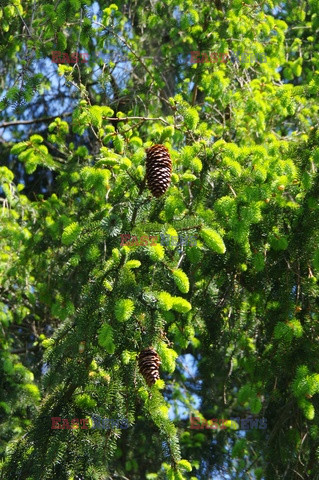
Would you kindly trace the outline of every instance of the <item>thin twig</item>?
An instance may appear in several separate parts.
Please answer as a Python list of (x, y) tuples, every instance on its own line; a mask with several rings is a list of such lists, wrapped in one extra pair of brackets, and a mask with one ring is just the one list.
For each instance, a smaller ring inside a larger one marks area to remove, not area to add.
[(121, 118), (115, 117), (116, 118), (108, 117), (103, 117), (104, 120), (111, 121), (119, 121), (117, 122), (134, 120), (151, 121), (160, 121), (167, 125), (170, 125), (166, 120), (160, 117), (145, 117), (134, 116), (130, 117), (125, 117)]

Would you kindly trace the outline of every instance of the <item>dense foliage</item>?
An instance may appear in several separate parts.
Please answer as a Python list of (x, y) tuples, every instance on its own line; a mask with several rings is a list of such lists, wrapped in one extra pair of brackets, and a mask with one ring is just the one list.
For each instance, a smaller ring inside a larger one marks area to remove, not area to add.
[[(6, 480), (203, 479), (319, 479), (319, 318), (318, 314), (319, 240), (319, 133), (318, 129), (319, 57), (319, 0), (194, 2), (186, 0), (107, 2), (85, 0), (31, 1), (0, 1), (1, 120), (0, 127), (0, 343), (0, 434), (1, 478)], [(145, 183), (145, 150), (155, 143), (167, 146), (173, 163), (172, 181), (164, 197), (153, 198)], [(236, 428), (190, 429), (189, 414), (205, 419), (255, 416), (267, 419), (267, 428), (240, 431)], [(150, 388), (138, 369), (137, 356), (146, 347), (153, 347), (161, 358), (160, 379)], [(51, 428), (51, 418), (80, 419), (91, 428)], [(191, 245), (162, 242), (148, 245), (145, 238), (166, 235), (197, 240)], [(109, 422), (105, 428), (92, 428), (92, 417), (127, 420), (128, 429)], [(121, 246), (124, 233), (145, 240)]]

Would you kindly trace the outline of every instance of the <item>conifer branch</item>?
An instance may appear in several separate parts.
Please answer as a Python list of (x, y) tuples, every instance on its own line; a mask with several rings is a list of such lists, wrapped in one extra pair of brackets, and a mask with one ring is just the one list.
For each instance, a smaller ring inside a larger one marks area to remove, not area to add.
[(56, 119), (58, 117), (66, 117), (72, 115), (72, 112), (68, 112), (57, 115), (45, 117), (41, 117), (36, 119), (26, 120), (18, 120), (14, 121), (4, 122), (0, 124), (0, 128), (3, 128), (11, 126), (22, 125), (26, 125), (36, 123), (49, 122)]
[(123, 121), (137, 120), (146, 121), (160, 121), (164, 123), (166, 125), (170, 125), (166, 120), (160, 117), (147, 117), (134, 116), (130, 117), (125, 117), (121, 118), (115, 117), (103, 117), (104, 120), (115, 122), (114, 121), (120, 122)]
[[(131, 222), (131, 228), (133, 228), (135, 224), (137, 214), (139, 209), (141, 205), (137, 203), (134, 209)], [(146, 175), (141, 183), (138, 194), (138, 197), (140, 197), (145, 188), (146, 182)], [(145, 203), (144, 201), (143, 203)]]

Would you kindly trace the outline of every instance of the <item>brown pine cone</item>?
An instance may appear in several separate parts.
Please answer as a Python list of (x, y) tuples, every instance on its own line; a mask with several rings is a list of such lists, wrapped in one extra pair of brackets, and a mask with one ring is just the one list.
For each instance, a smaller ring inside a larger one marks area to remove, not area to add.
[(169, 153), (168, 149), (163, 145), (157, 144), (145, 150), (147, 154), (146, 163), (146, 175), (148, 186), (152, 194), (157, 198), (164, 194), (168, 188), (171, 180), (172, 166), (172, 162)]

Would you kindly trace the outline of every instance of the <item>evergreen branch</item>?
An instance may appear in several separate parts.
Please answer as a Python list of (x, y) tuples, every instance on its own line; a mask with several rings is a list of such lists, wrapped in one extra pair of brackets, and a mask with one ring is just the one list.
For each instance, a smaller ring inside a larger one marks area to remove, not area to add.
[(58, 155), (62, 158), (59, 158), (55, 157), (55, 160), (60, 162), (65, 163), (62, 159), (67, 159), (67, 155), (62, 152), (51, 143), (44, 139), (43, 140), (43, 144), (44, 144), (49, 148), (56, 152), (56, 155)]
[(24, 125), (36, 123), (47, 122), (54, 120), (58, 117), (66, 117), (72, 115), (72, 112), (67, 112), (62, 114), (53, 116), (43, 117), (35, 119), (27, 120), (21, 120), (6, 122), (4, 122), (0, 124), (0, 128), (4, 128), (10, 126), (20, 125)]
[[(124, 38), (117, 34), (114, 30), (115, 29), (111, 29), (113, 34), (125, 45), (140, 63), (150, 76), (155, 83), (156, 81), (152, 73), (147, 66), (143, 60), (133, 49)], [(104, 28), (106, 26), (99, 22), (94, 22), (92, 23), (96, 23), (100, 26)]]
[[(133, 49), (124, 38), (119, 35), (112, 28), (112, 33), (126, 46), (138, 61), (143, 67), (150, 76), (153, 81), (156, 85), (157, 82), (153, 74), (149, 69), (143, 60)], [(174, 110), (176, 109), (171, 105), (169, 101), (163, 97), (159, 95), (158, 95), (160, 99), (164, 101), (168, 106)], [(99, 22), (93, 22), (104, 28), (105, 28), (105, 25), (104, 25)]]
[(137, 120), (146, 121), (160, 121), (164, 123), (166, 125), (170, 125), (167, 121), (160, 117), (147, 117), (134, 116), (130, 117), (125, 117), (121, 118), (115, 117), (116, 118), (110, 117), (103, 117), (104, 120), (115, 122), (114, 121), (120, 122), (123, 121)]
[[(131, 223), (131, 228), (133, 228), (135, 224), (137, 213), (140, 206), (141, 205), (137, 204), (136, 205), (133, 212)], [(146, 175), (141, 183), (138, 194), (138, 196), (139, 198), (145, 188), (146, 182)]]

